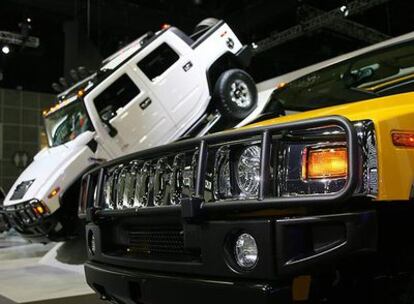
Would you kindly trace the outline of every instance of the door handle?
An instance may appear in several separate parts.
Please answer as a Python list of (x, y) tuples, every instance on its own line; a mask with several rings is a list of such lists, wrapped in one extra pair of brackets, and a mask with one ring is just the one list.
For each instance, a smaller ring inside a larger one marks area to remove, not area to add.
[(193, 66), (192, 62), (190, 61), (189, 61), (182, 67), (184, 71), (185, 72), (186, 72), (192, 68)]
[(145, 110), (152, 102), (150, 98), (146, 98), (146, 99), (142, 101), (139, 105), (142, 110)]

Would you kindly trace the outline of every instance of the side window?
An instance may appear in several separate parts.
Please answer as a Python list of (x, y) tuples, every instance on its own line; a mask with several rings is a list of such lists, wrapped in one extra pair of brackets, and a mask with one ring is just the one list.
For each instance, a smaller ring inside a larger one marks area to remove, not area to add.
[(140, 93), (140, 90), (130, 78), (128, 75), (124, 74), (114, 82), (95, 98), (94, 101), (95, 106), (101, 118), (106, 121), (110, 120), (111, 118), (115, 116), (118, 109), (123, 107), (127, 104)]
[(140, 61), (137, 65), (147, 77), (149, 79), (153, 81), (154, 79), (162, 74), (179, 59), (179, 56), (168, 44), (164, 43), (157, 48)]

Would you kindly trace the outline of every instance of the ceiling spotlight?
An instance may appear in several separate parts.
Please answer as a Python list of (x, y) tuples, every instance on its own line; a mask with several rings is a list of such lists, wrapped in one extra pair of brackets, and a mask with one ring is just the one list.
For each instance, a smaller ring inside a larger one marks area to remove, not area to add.
[(7, 46), (3, 46), (1, 50), (2, 50), (3, 53), (7, 55), (8, 54), (10, 53), (10, 49), (9, 46), (5, 45)]
[(340, 7), (340, 11), (343, 13), (344, 17), (347, 17), (349, 14), (349, 10), (347, 6), (345, 5), (344, 5)]
[(29, 17), (25, 20), (29, 23), (32, 21), (30, 17)]

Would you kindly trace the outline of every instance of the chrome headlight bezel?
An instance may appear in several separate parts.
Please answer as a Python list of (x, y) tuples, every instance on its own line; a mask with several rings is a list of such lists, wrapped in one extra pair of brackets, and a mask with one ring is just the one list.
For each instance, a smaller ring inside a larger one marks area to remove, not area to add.
[[(220, 146), (216, 150), (212, 152), (210, 157), (214, 159), (214, 169), (211, 175), (213, 178), (213, 196), (212, 200), (216, 201), (234, 199), (241, 200), (258, 198), (259, 192), (260, 180), (257, 183), (257, 191), (253, 193), (246, 192), (241, 184), (240, 177), (240, 168), (239, 164), (244, 152), (256, 147), (261, 151), (260, 144), (257, 140), (252, 141), (245, 141), (241, 143)], [(260, 157), (260, 151), (259, 154), (259, 159), (257, 163), (258, 179), (260, 179), (260, 167), (261, 162)], [(209, 191), (207, 184), (204, 190)]]

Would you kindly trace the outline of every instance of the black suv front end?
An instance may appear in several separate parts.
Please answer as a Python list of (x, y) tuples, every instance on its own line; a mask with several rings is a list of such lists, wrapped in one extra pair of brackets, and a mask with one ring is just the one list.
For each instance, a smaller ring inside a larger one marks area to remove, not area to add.
[[(375, 195), (376, 164), (375, 133), (369, 121), (353, 123), (341, 117), (333, 116), (323, 118), (217, 134), (176, 143), (133, 154), (110, 162), (91, 171), (84, 176), (82, 183), (81, 210), (85, 211), (87, 220), (86, 235), (89, 261), (85, 265), (87, 283), (104, 298), (117, 303), (209, 303), (229, 301), (240, 303), (284, 303), (301, 298), (293, 281), (301, 275), (315, 273), (340, 259), (376, 251), (377, 225), (376, 212), (366, 208), (351, 208), (357, 200), (361, 207)], [(322, 158), (329, 162), (329, 168), (311, 167)], [(319, 175), (325, 171), (332, 175)]]

